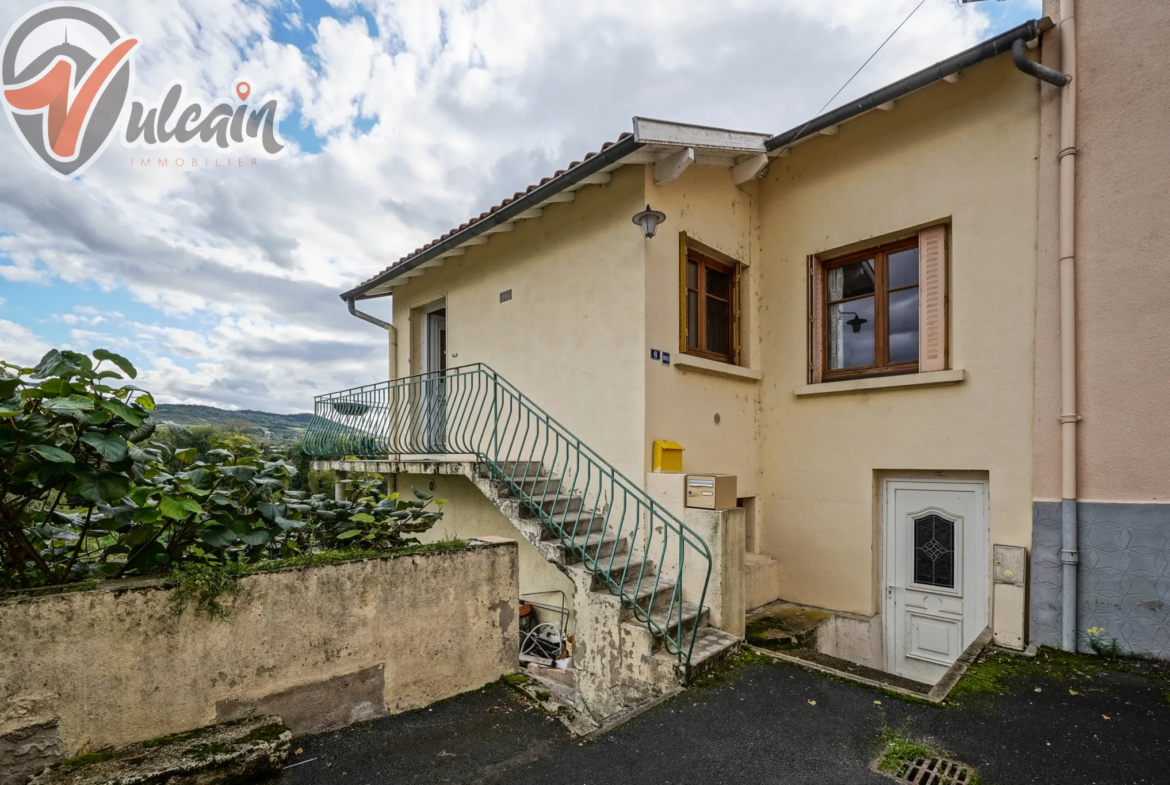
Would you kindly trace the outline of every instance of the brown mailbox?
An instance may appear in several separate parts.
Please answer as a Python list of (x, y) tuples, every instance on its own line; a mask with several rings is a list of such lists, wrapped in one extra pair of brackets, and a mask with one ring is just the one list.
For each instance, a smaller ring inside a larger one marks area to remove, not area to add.
[(730, 509), (737, 507), (737, 479), (735, 475), (704, 474), (693, 474), (686, 477), (686, 507), (717, 510)]

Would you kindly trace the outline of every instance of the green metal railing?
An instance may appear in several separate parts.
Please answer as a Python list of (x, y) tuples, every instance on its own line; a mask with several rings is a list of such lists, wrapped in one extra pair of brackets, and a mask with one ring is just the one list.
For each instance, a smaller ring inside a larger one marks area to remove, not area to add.
[[(315, 458), (402, 459), (466, 455), (487, 466), (492, 478), (503, 483), (584, 564), (685, 665), (689, 663), (700, 622), (694, 607), (683, 607), (683, 568), (694, 580), (703, 579), (696, 605), (701, 613), (710, 576), (711, 556), (706, 542), (514, 386), (486, 365), (475, 364), (317, 396), (314, 415), (302, 441), (302, 451)], [(629, 550), (619, 554), (614, 544), (628, 537)]]

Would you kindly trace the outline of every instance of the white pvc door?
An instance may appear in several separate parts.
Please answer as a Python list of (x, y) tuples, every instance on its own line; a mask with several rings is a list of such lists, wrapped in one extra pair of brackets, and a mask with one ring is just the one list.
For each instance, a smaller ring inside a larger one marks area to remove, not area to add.
[(966, 648), (988, 624), (988, 556), (987, 487), (983, 482), (887, 480), (884, 487), (884, 548), (885, 604), (883, 616), (886, 670), (920, 682), (936, 683)]

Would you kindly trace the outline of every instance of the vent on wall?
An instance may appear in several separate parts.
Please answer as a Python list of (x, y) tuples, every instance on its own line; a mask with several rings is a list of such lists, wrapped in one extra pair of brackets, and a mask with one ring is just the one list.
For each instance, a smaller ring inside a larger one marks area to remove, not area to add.
[(503, 303), (512, 300), (512, 290), (508, 289), (500, 293), (500, 302)]

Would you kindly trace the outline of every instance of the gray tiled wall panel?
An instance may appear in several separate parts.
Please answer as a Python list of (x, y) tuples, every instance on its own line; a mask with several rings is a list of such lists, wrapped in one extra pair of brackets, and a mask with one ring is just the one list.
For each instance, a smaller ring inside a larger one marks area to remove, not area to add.
[[(1077, 624), (1079, 648), (1085, 650), (1084, 632), (1091, 627), (1105, 628), (1128, 652), (1170, 659), (1170, 504), (1083, 503), (1078, 504), (1078, 531), (1081, 562), (1078, 571), (1078, 615)], [(1030, 610), (1030, 640), (1045, 645), (1059, 645), (1062, 578), (1060, 560), (1060, 503), (1034, 503), (1034, 516)]]

